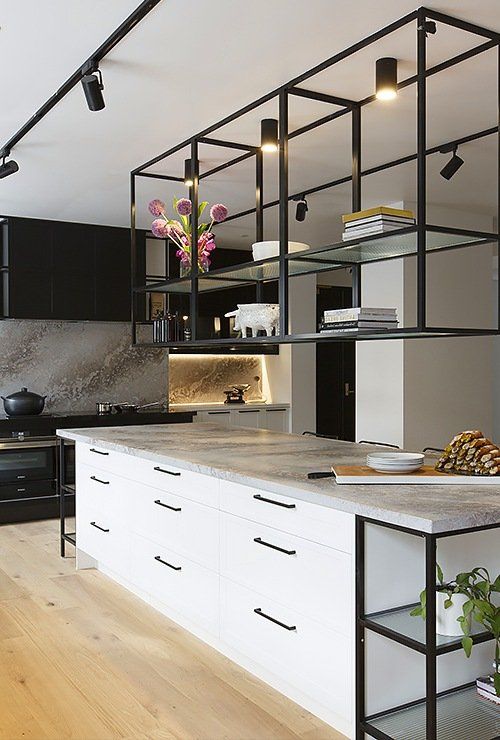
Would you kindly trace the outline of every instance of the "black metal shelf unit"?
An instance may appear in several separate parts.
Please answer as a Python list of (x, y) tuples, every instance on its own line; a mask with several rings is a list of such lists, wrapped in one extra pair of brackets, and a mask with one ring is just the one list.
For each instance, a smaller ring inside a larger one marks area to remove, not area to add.
[(75, 485), (67, 482), (66, 460), (65, 447), (68, 445), (74, 446), (74, 442), (58, 437), (58, 462), (57, 466), (58, 476), (58, 489), (60, 512), (60, 553), (61, 557), (65, 557), (65, 547), (67, 542), (76, 547), (76, 532), (66, 532), (66, 519), (67, 515), (66, 504), (66, 495), (69, 494), (75, 497)]
[[(282, 343), (379, 339), (394, 336), (407, 338), (494, 334), (500, 334), (500, 299), (498, 305), (496, 325), (490, 329), (438, 328), (428, 325), (426, 300), (427, 256), (435, 251), (498, 242), (498, 232), (488, 233), (435, 226), (427, 222), (426, 193), (427, 157), (448, 147), (492, 136), (500, 137), (498, 125), (431, 147), (427, 146), (426, 86), (428, 78), (500, 45), (500, 35), (496, 32), (433, 10), (421, 7), (330, 58), (287, 83), (134, 169), (130, 174), (132, 275), (136, 275), (136, 178), (152, 178), (183, 183), (181, 174), (161, 174), (151, 168), (188, 146), (190, 151), (192, 183), (189, 194), (194, 206), (191, 221), (192, 233), (197, 233), (198, 189), (201, 180), (250, 158), (255, 157), (255, 207), (229, 216), (228, 220), (255, 213), (256, 240), (262, 240), (264, 209), (279, 206), (279, 257), (203, 273), (199, 272), (195, 259), (189, 277), (142, 285), (132, 284), (132, 339), (134, 344), (140, 344), (137, 331), (140, 303), (146, 293), (153, 291), (190, 296), (191, 342), (166, 343), (162, 345), (182, 352), (182, 345), (201, 348), (245, 347), (249, 339), (203, 339), (198, 320), (199, 295), (216, 290), (255, 285), (257, 302), (261, 302), (261, 286), (267, 281), (277, 281), (279, 291), (280, 319), (279, 336), (251, 339), (255, 347)], [(340, 179), (309, 188), (300, 193), (306, 195), (351, 182), (351, 211), (360, 211), (362, 181), (365, 176), (412, 161), (417, 163), (417, 194), (416, 225), (388, 234), (328, 245), (298, 253), (288, 253), (288, 203), (299, 195), (289, 192), (288, 171), (288, 141), (344, 115), (351, 116), (351, 172)], [(320, 73), (409, 24), (415, 25), (417, 40), (417, 73), (398, 82), (398, 90), (416, 84), (417, 96), (417, 151), (400, 158), (363, 170), (361, 164), (361, 120), (363, 107), (374, 101), (374, 94), (361, 100), (350, 100), (301, 87)], [(417, 318), (415, 327), (394, 332), (379, 331), (361, 335), (321, 336), (315, 333), (297, 335), (290, 330), (288, 303), (289, 277), (351, 267), (353, 288), (353, 306), (361, 306), (361, 265), (414, 255), (417, 265)], [(277, 99), (279, 112), (279, 199), (263, 203), (263, 159), (260, 147), (210, 137), (214, 132), (273, 99)], [(427, 67), (426, 56), (427, 36), (436, 24), (442, 24), (480, 36), (481, 43), (436, 65)], [(333, 105), (333, 112), (294, 131), (289, 131), (288, 118), (289, 99), (296, 96)], [(216, 167), (200, 173), (199, 144), (217, 146), (240, 151), (237, 156)], [(500, 183), (498, 212), (500, 216)]]
[[(437, 635), (436, 629), (436, 552), (438, 539), (496, 528), (500, 528), (498, 524), (433, 534), (364, 517), (356, 516), (356, 740), (363, 740), (365, 734), (378, 740), (479, 740), (497, 740), (500, 730), (500, 719), (496, 705), (479, 697), (474, 683), (459, 686), (437, 693), (437, 660), (440, 655), (462, 649), (460, 638)], [(371, 614), (365, 612), (366, 525), (380, 526), (425, 539), (425, 586), (427, 594), (427, 615), (425, 621), (408, 614), (415, 604), (408, 604)], [(365, 690), (366, 669), (365, 658), (365, 630), (379, 634), (425, 656), (426, 691), (424, 698), (368, 715), (366, 713)], [(485, 631), (476, 631), (471, 637), (476, 644), (494, 639)]]

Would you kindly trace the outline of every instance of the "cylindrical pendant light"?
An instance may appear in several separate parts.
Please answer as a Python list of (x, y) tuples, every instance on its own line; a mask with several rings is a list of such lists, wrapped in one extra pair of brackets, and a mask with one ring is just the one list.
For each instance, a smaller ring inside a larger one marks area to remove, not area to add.
[(184, 184), (188, 187), (193, 187), (193, 179), (192, 172), (191, 159), (186, 159), (184, 165)]
[(278, 119), (263, 119), (261, 122), (261, 150), (264, 152), (276, 152), (278, 148)]
[(392, 100), (398, 95), (397, 82), (397, 59), (390, 57), (381, 58), (376, 61), (376, 98), (380, 100)]

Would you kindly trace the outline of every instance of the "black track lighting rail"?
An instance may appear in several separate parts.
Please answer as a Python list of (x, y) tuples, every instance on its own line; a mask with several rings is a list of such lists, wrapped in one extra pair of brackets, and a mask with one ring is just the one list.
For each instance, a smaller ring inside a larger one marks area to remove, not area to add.
[(101, 60), (105, 58), (116, 45), (155, 7), (159, 4), (162, 0), (144, 0), (87, 59), (32, 116), (0, 149), (0, 158), (6, 155), (15, 146), (52, 110), (81, 80), (84, 75), (94, 71)]

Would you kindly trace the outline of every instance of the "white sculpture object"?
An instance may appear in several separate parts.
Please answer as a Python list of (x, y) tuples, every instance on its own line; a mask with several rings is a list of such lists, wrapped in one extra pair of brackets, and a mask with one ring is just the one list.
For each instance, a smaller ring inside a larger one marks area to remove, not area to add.
[(256, 337), (259, 330), (264, 330), (267, 336), (272, 336), (274, 330), (275, 335), (279, 335), (279, 304), (272, 304), (257, 303), (253, 304), (238, 304), (237, 310), (225, 314), (226, 318), (235, 317), (234, 329), (241, 332), (242, 337), (247, 337), (247, 329), (251, 329), (252, 337)]

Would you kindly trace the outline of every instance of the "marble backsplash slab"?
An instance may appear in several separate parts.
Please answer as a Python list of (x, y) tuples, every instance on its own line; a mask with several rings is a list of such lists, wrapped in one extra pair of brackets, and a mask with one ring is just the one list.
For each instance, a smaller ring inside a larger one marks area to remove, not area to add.
[(174, 404), (216, 403), (225, 401), (224, 390), (230, 388), (232, 384), (240, 384), (247, 383), (252, 387), (245, 393), (246, 400), (256, 400), (262, 398), (262, 377), (263, 373), (262, 360), (261, 356), (239, 356), (171, 355), (169, 365), (169, 403)]
[(0, 322), (0, 394), (5, 396), (25, 386), (31, 390), (47, 397), (45, 410), (54, 412), (94, 411), (96, 401), (146, 403), (167, 398), (168, 378), (168, 353), (160, 348), (133, 348), (130, 344), (130, 324), (124, 323), (6, 320)]

